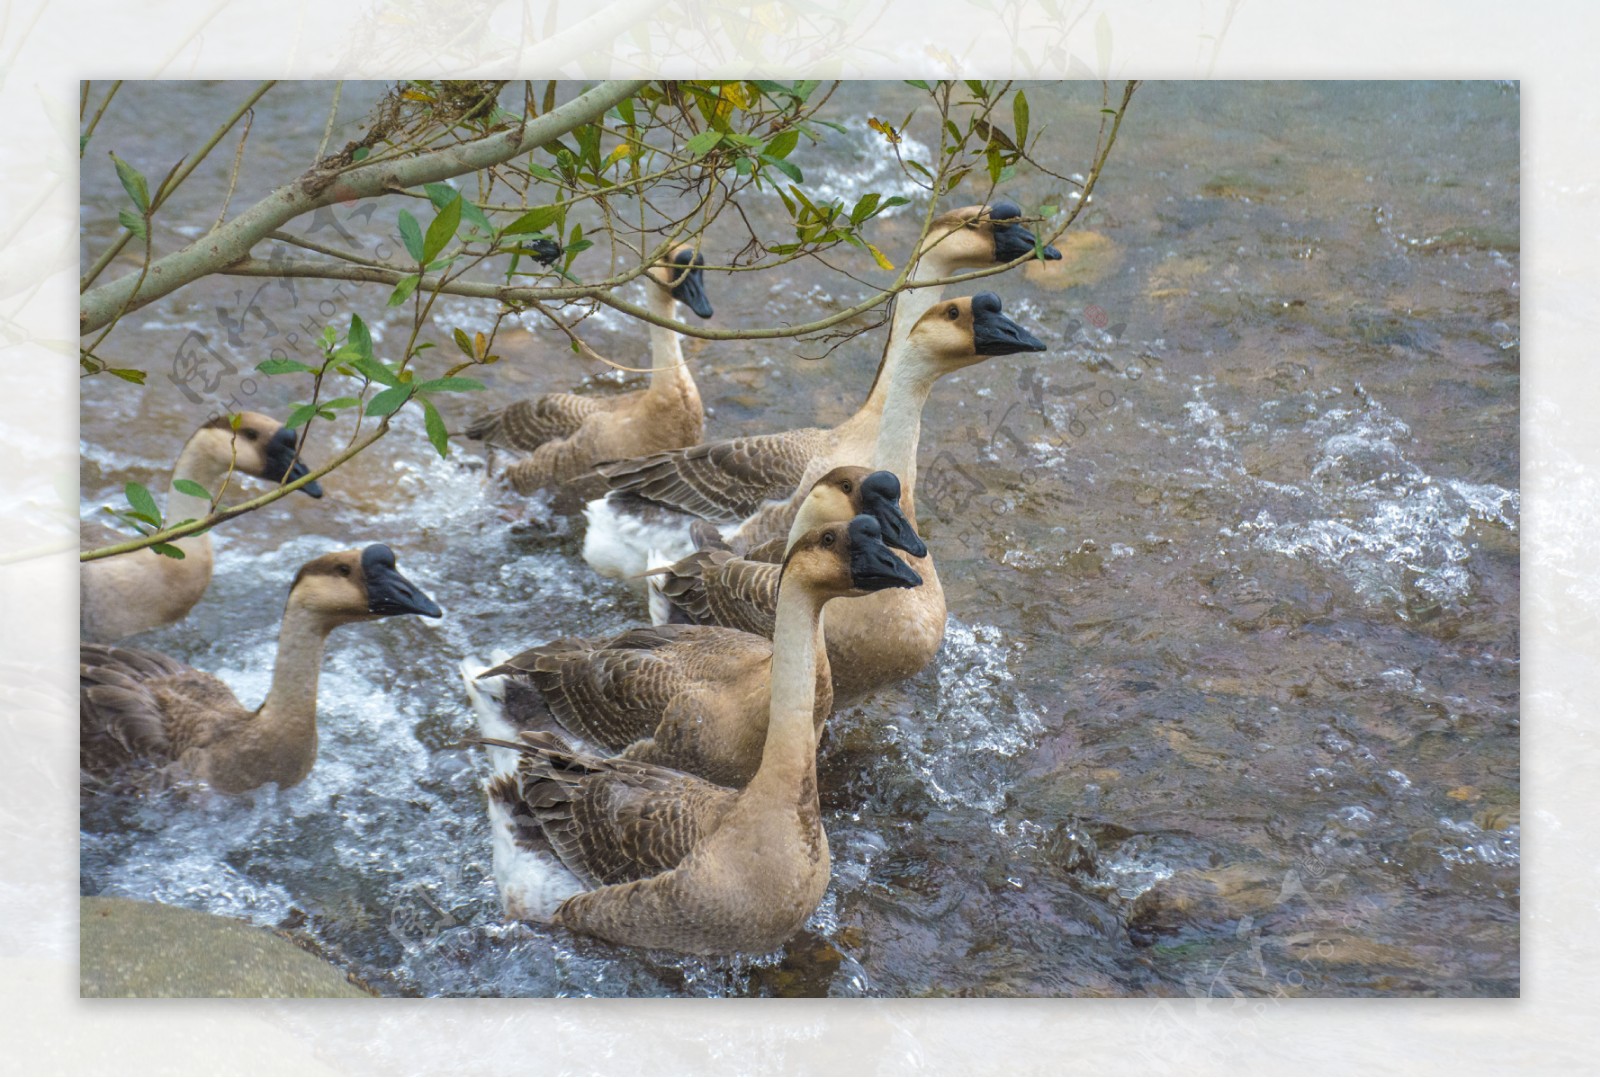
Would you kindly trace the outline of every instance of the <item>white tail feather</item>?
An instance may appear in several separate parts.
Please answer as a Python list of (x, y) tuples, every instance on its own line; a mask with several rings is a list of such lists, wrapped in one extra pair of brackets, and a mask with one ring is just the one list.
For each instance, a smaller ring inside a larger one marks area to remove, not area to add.
[[(666, 625), (670, 620), (672, 605), (662, 589), (662, 577), (658, 575), (646, 577), (648, 607), (652, 625)], [(655, 548), (650, 548), (646, 559), (648, 571), (671, 566), (674, 562)]]

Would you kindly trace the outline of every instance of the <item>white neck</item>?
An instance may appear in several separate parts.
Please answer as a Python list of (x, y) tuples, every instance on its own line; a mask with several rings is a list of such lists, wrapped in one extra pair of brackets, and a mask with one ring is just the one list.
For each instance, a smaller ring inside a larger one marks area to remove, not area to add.
[[(882, 413), (891, 376), (905, 355), (911, 329), (923, 315), (937, 305), (943, 294), (943, 285), (919, 288), (909, 288), (896, 296), (883, 363), (862, 410)], [(940, 248), (936, 246), (919, 258), (908, 278), (908, 283), (924, 280), (934, 280), (949, 276), (956, 269), (940, 253)], [(936, 237), (930, 237), (930, 243), (936, 241)]]
[[(669, 328), (651, 322), (650, 331), (652, 369), (651, 390), (672, 388), (681, 379), (688, 377), (682, 354), (680, 334)], [(675, 321), (679, 319), (677, 302), (667, 288), (652, 280), (647, 285), (649, 310), (656, 316)]]
[(291, 729), (314, 740), (318, 684), (327, 634), (334, 626), (327, 618), (291, 603), (286, 608), (280, 631), (278, 649), (271, 688), (260, 710), (263, 718), (269, 718), (276, 727)]
[(823, 647), (821, 639), (823, 599), (793, 577), (780, 583), (773, 639), (769, 725), (761, 763), (749, 786), (754, 789), (789, 790), (816, 766), (816, 733), (814, 715), (818, 656)]
[[(209, 499), (182, 492), (175, 485), (179, 479), (193, 480), (215, 496), (229, 472), (229, 461), (219, 459), (201, 439), (214, 440), (216, 436), (208, 429), (192, 437), (181, 452), (175, 465), (165, 507), (166, 523), (170, 525), (191, 519), (204, 519), (212, 511)], [(184, 541), (204, 540), (204, 545), (209, 546), (210, 540), (208, 534)]]
[(902, 491), (901, 506), (909, 511), (914, 502), (921, 414), (934, 384), (942, 373), (922, 354), (907, 347), (905, 355), (890, 373), (884, 408), (872, 464), (875, 469), (891, 471), (900, 479)]

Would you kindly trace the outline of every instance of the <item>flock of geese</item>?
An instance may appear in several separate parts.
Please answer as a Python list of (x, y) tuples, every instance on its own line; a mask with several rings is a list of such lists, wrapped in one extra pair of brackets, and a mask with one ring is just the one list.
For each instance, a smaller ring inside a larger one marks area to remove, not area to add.
[[(514, 403), (470, 423), (466, 435), (510, 459), (501, 472), (515, 492), (590, 490), (582, 555), (600, 574), (632, 581), (645, 595), (652, 623), (603, 639), (568, 637), (461, 667), (491, 771), (486, 787), (496, 884), (507, 916), (550, 923), (616, 943), (695, 954), (766, 953), (782, 947), (817, 909), (830, 880), (829, 848), (819, 809), (816, 763), (819, 734), (831, 712), (924, 669), (941, 646), (947, 613), (937, 571), (915, 524), (916, 461), (923, 409), (938, 378), (989, 358), (1046, 348), (1006, 314), (993, 291), (950, 300), (930, 284), (898, 295), (878, 372), (862, 406), (840, 425), (705, 442), (702, 402), (674, 331), (651, 325), (649, 387), (609, 398), (559, 393)], [(382, 544), (317, 557), (301, 567), (288, 592), (270, 691), (251, 711), (217, 678), (157, 652), (115, 644), (120, 638), (182, 619), (205, 591), (213, 568), (209, 536), (180, 539), (181, 560), (143, 550), (87, 563), (82, 567), (81, 765), (85, 789), (116, 784), (136, 760), (163, 776), (175, 769), (228, 794), (304, 780), (317, 758), (317, 682), (327, 634), (346, 623), (410, 614), (439, 618), (443, 611), (397, 570), (394, 554)], [(224, 485), (243, 475), (281, 483), (307, 474), (291, 432), (266, 415), (245, 413), (236, 426), (224, 418), (198, 429), (179, 454), (167, 500), (167, 519), (202, 518)], [(912, 284), (1057, 251), (1037, 244), (1015, 203), (1003, 199), (939, 216), (914, 256)], [(648, 273), (651, 310), (673, 320), (680, 306), (710, 318), (699, 254), (685, 245)]]

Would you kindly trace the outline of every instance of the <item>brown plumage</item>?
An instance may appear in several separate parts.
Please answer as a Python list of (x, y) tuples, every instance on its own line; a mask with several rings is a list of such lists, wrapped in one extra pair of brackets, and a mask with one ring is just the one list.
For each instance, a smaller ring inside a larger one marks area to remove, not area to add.
[[(758, 769), (744, 790), (734, 791), (673, 770), (629, 760), (605, 760), (571, 750), (549, 734), (525, 734), (517, 741), (488, 741), (519, 754), (514, 773), (490, 783), (491, 811), (515, 823), (514, 851), (497, 836), (497, 857), (528, 856), (534, 828), (580, 888), (547, 915), (551, 923), (621, 944), (699, 954), (764, 953), (784, 945), (814, 911), (829, 884), (829, 854), (817, 797), (812, 694), (822, 653), (817, 640), (823, 604), (833, 597), (915, 585), (917, 579), (883, 546), (875, 520), (864, 517), (812, 532), (797, 542), (786, 565), (768, 705), (771, 718)], [(496, 863), (507, 908), (541, 916), (522, 895), (506, 893), (506, 884), (520, 877), (513, 867)]]
[(86, 643), (80, 651), (80, 764), (87, 780), (97, 781), (137, 758), (172, 764), (225, 793), (238, 793), (272, 781), (288, 787), (304, 779), (317, 757), (316, 693), (326, 635), (338, 625), (406, 613), (440, 616), (438, 607), (395, 570), (393, 556), (386, 546), (375, 544), (364, 549), (326, 555), (306, 563), (296, 576), (285, 609), (271, 691), (258, 709), (245, 709), (222, 680), (156, 652)]
[[(703, 435), (703, 406), (694, 381), (685, 363), (678, 334), (667, 328), (650, 324), (652, 371), (649, 388), (613, 396), (587, 397), (563, 392), (515, 403), (470, 422), (466, 436), (519, 457), (505, 468), (505, 477), (518, 493), (529, 494), (547, 487), (559, 487), (587, 477), (598, 463), (696, 444)], [(688, 246), (677, 248), (666, 263), (648, 270), (650, 307), (659, 316), (675, 320), (680, 299), (704, 318), (712, 313), (701, 286), (703, 260)]]
[[(80, 568), (80, 637), (85, 640), (108, 642), (181, 620), (205, 594), (214, 564), (210, 533), (178, 539), (172, 542), (185, 556), (176, 559), (143, 549), (85, 563)], [(180, 489), (179, 484), (195, 483), (217, 497), (228, 483), (230, 495), (238, 490), (229, 476), (246, 475), (277, 483), (299, 478), (309, 471), (304, 460), (295, 460), (295, 432), (284, 428), (277, 420), (259, 413), (243, 412), (236, 430), (225, 415), (207, 423), (188, 438), (175, 464), (165, 508), (165, 522), (172, 524), (209, 515), (211, 500)], [(79, 529), (83, 550), (125, 541), (131, 537), (85, 521)], [(314, 482), (300, 489), (314, 497), (321, 497), (321, 487)]]
[[(503, 677), (503, 719), (517, 730), (561, 733), (637, 762), (670, 766), (732, 787), (746, 783), (758, 766), (767, 728), (773, 648), (770, 639), (718, 626), (666, 625), (633, 629), (606, 639), (565, 638), (526, 651), (479, 675), (483, 678)], [(814, 723), (818, 728), (832, 710), (831, 678), (823, 658), (814, 688)]]

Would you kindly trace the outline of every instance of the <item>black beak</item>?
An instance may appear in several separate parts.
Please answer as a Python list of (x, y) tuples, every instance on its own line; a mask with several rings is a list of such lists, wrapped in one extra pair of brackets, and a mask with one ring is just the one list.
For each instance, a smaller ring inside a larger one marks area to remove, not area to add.
[[(1009, 200), (997, 200), (989, 208), (989, 217), (992, 223), (997, 262), (1008, 262), (1035, 251), (1038, 246), (1037, 239), (1031, 231), (1019, 223), (1008, 223), (1013, 219), (1022, 217), (1021, 207)], [(1058, 260), (1062, 257), (1060, 251), (1052, 245), (1045, 245), (1041, 252), (1044, 260)]]
[(884, 544), (880, 527), (875, 517), (863, 514), (854, 518), (848, 528), (851, 545), (851, 574), (854, 587), (866, 591), (876, 591), (894, 587), (916, 587), (922, 585), (922, 578)]
[(393, 552), (384, 544), (371, 544), (364, 549), (362, 555), (362, 569), (367, 589), (369, 613), (380, 616), (415, 614), (435, 618), (442, 617), (442, 611), (433, 600), (396, 570)]
[(1040, 352), (1048, 350), (1045, 344), (1003, 314), (1001, 300), (994, 292), (983, 292), (973, 297), (971, 304), (973, 315), (973, 335), (976, 355), (999, 356), (1025, 352)]
[[(295, 460), (296, 431), (283, 426), (270, 439), (265, 448), (266, 472), (264, 478), (286, 484), (307, 475), (309, 470), (303, 459)], [(302, 492), (316, 498), (322, 497), (323, 491), (318, 482), (313, 481), (300, 488)]]
[(676, 261), (677, 265), (689, 267), (670, 290), (674, 298), (688, 306), (700, 318), (707, 319), (713, 316), (713, 310), (703, 288), (703, 273), (698, 267), (704, 264), (704, 258), (698, 255), (685, 252)]
[(900, 508), (901, 484), (893, 473), (886, 471), (876, 471), (861, 481), (863, 511), (873, 517), (879, 524), (883, 541), (886, 545), (903, 550), (915, 557), (924, 557), (927, 553), (926, 547)]
[[(1037, 246), (1037, 238), (1030, 230), (1019, 224), (995, 224), (993, 231), (997, 262), (1008, 262), (1033, 253)], [(1044, 245), (1041, 252), (1043, 260), (1060, 260), (1062, 256), (1059, 250), (1052, 245)]]

